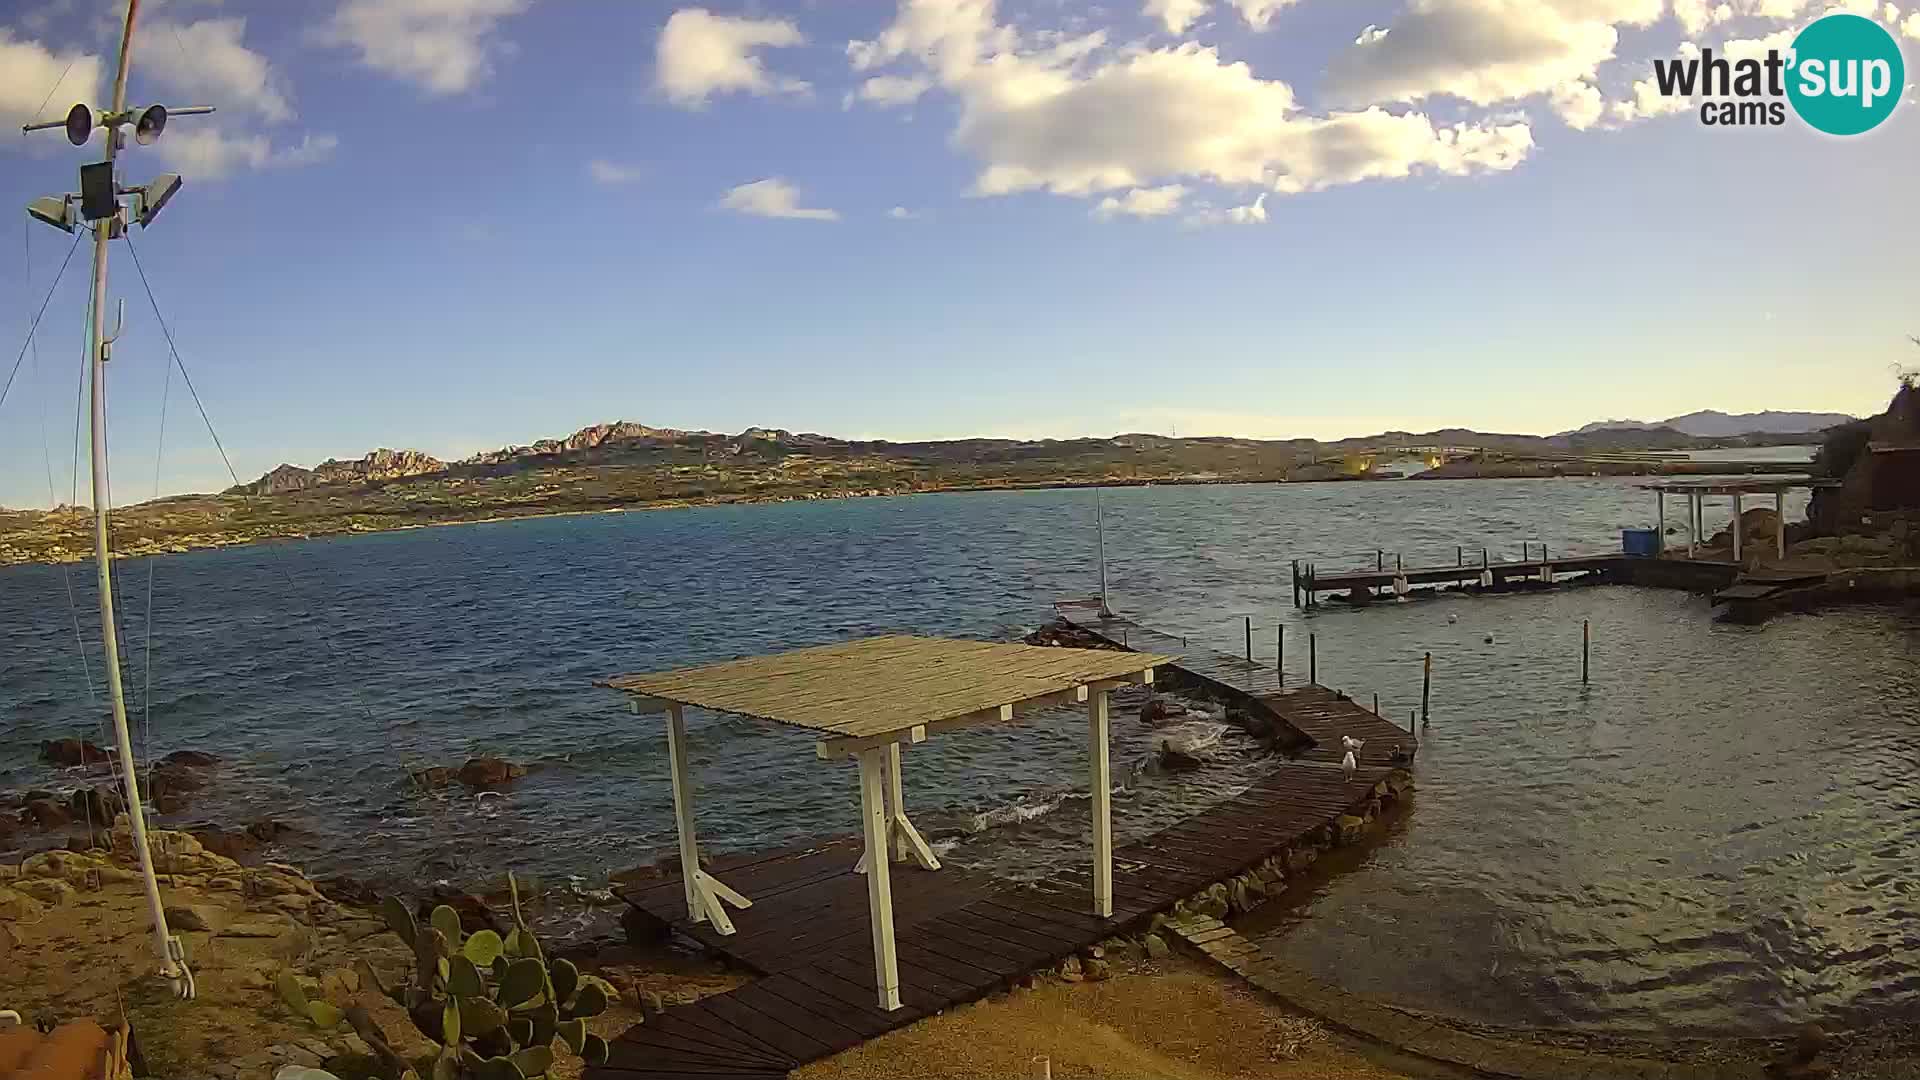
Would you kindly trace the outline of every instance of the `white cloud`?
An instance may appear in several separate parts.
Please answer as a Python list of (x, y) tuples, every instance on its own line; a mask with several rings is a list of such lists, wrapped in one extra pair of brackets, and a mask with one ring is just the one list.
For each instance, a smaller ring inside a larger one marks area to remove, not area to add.
[(1555, 88), (1550, 95), (1550, 102), (1554, 110), (1574, 130), (1585, 130), (1599, 123), (1606, 111), (1606, 104), (1600, 90), (1591, 83), (1583, 80), (1577, 80)]
[(1190, 25), (1204, 15), (1209, 5), (1209, 0), (1146, 0), (1143, 13), (1148, 17), (1159, 19), (1169, 33), (1183, 34)]
[(782, 177), (772, 177), (736, 186), (729, 190), (719, 204), (723, 208), (754, 216), (837, 221), (840, 215), (832, 209), (806, 208), (799, 206), (799, 191)]
[(512, 48), (498, 33), (500, 21), (525, 10), (530, 0), (345, 0), (320, 32), (321, 41), (357, 49), (362, 63), (391, 76), (416, 83), (433, 94), (444, 95), (466, 91), (492, 75), (494, 59)]
[(1391, 33), (1390, 28), (1383, 28), (1373, 24), (1368, 24), (1354, 41), (1355, 45), (1363, 46), (1377, 42)]
[(1673, 0), (1674, 14), (1685, 32), (1690, 35), (1697, 35), (1709, 27), (1734, 19), (1734, 11), (1729, 3), (1712, 0)]
[(1600, 64), (1613, 57), (1618, 41), (1617, 24), (1644, 26), (1656, 21), (1665, 10), (1665, 0), (1413, 0), (1390, 34), (1367, 35), (1332, 58), (1325, 83), (1330, 100), (1348, 105), (1421, 100), (1445, 94), (1480, 105), (1512, 101), (1593, 79)]
[(866, 79), (857, 92), (857, 99), (883, 107), (902, 106), (914, 103), (932, 86), (931, 79), (921, 76), (879, 75)]
[(1299, 2), (1299, 0), (1227, 0), (1231, 5), (1238, 10), (1245, 21), (1256, 30), (1265, 30), (1276, 13)]
[(922, 215), (903, 206), (896, 205), (887, 212), (888, 217), (895, 220), (911, 220), (920, 218)]
[(77, 52), (57, 54), (36, 40), (14, 38), (6, 27), (0, 27), (0, 122), (10, 137), (3, 141), (18, 146), (21, 124), (63, 117), (75, 102), (98, 103), (103, 68), (101, 57)]
[(1121, 215), (1142, 218), (1166, 216), (1177, 211), (1188, 190), (1184, 185), (1171, 184), (1153, 188), (1138, 188), (1128, 191), (1124, 197), (1106, 196), (1092, 211), (1093, 216), (1102, 220), (1109, 220)]
[(702, 8), (676, 10), (660, 33), (656, 48), (656, 85), (674, 104), (698, 109), (715, 93), (743, 92), (755, 95), (803, 93), (810, 88), (807, 82), (770, 74), (754, 50), (766, 47), (789, 47), (804, 44), (804, 37), (792, 21), (774, 18), (761, 19), (715, 15)]
[(291, 119), (294, 113), (283, 88), (284, 81), (263, 55), (244, 46), (245, 18), (207, 18), (186, 25), (157, 20), (137, 25), (140, 69), (165, 88), (192, 99), (181, 104), (214, 104), (224, 112), (249, 110), (274, 123)]
[(597, 158), (588, 162), (588, 171), (591, 178), (599, 184), (611, 186), (625, 185), (637, 181), (645, 175), (646, 171), (643, 166), (617, 163)]
[(1377, 108), (1315, 116), (1300, 108), (1288, 83), (1258, 78), (1245, 62), (1224, 62), (1215, 50), (1190, 43), (1158, 49), (1105, 48), (1103, 35), (1024, 37), (996, 20), (993, 0), (902, 0), (896, 19), (875, 40), (850, 42), (847, 54), (859, 71), (899, 62), (922, 67), (960, 100), (960, 118), (950, 142), (980, 163), (973, 193), (992, 196), (1031, 190), (1086, 197), (1192, 178), (1292, 194), (1342, 184), (1431, 172), (1453, 175), (1512, 169), (1534, 146), (1525, 122), (1463, 123), (1441, 127), (1419, 112), (1393, 114)]
[(1185, 220), (1188, 225), (1203, 226), (1227, 224), (1242, 225), (1263, 224), (1269, 219), (1265, 204), (1268, 194), (1263, 192), (1257, 196), (1251, 204), (1218, 210), (1204, 210), (1188, 216)]
[(330, 157), (338, 144), (337, 138), (331, 134), (305, 135), (299, 143), (275, 148), (266, 135), (228, 135), (218, 127), (207, 125), (176, 129), (169, 125), (168, 133), (153, 146), (162, 158), (189, 179), (217, 179), (239, 170), (296, 167), (318, 163)]
[(1920, 42), (1920, 11), (1916, 11), (1900, 24), (1900, 30), (1905, 36)]

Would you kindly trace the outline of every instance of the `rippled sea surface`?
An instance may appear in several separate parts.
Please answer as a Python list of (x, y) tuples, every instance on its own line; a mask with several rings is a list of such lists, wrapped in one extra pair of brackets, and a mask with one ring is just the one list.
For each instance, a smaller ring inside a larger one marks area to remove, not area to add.
[[(1563, 551), (1617, 548), (1619, 528), (1649, 523), (1652, 497), (1619, 479), (1132, 488), (1103, 495), (1111, 597), (1118, 608), (1203, 646), (1239, 652), (1250, 615), (1257, 658), (1274, 659), (1274, 625), (1287, 624), (1289, 670), (1304, 675), (1306, 633), (1317, 635), (1321, 679), (1401, 717), (1418, 704), (1420, 654), (1435, 653), (1435, 697), (1414, 806), (1382, 844), (1264, 932), (1296, 961), (1363, 994), (1483, 1020), (1636, 1029), (1770, 1031), (1809, 1016), (1843, 1020), (1920, 1007), (1920, 889), (1910, 868), (1920, 832), (1920, 615), (1884, 608), (1790, 617), (1754, 629), (1714, 625), (1703, 599), (1615, 587), (1298, 613), (1290, 607), (1289, 559), (1314, 556), (1324, 572), (1405, 551), (1410, 563), (1518, 553), (1524, 541)], [(1012, 639), (1046, 619), (1050, 599), (1094, 591), (1094, 496), (1086, 491), (908, 497), (556, 518), (191, 553), (118, 564), (135, 734), (155, 754), (191, 746), (233, 761), (182, 821), (277, 817), (303, 829), (281, 854), (320, 869), (420, 879), (494, 878), (507, 867), (592, 881), (667, 853), (674, 837), (660, 721), (632, 716), (593, 679), (888, 631)], [(910, 750), (905, 773), (909, 809), (956, 862), (1021, 876), (1084, 856), (1084, 717), (1063, 710), (1011, 728), (957, 733)], [(0, 789), (75, 783), (34, 761), (38, 740), (100, 729), (98, 646), (77, 647), (69, 586), (85, 640), (94, 637), (91, 568), (0, 568)], [(690, 716), (702, 843), (710, 849), (753, 849), (854, 828), (854, 769), (817, 760), (804, 734), (698, 712)], [(1143, 835), (1234, 791), (1265, 766), (1230, 733), (1209, 769), (1179, 777), (1136, 773), (1116, 800), (1116, 834)], [(482, 751), (537, 766), (507, 797), (427, 799), (408, 790), (406, 766), (453, 764)], [(1115, 726), (1116, 763), (1144, 760), (1156, 737), (1124, 711)], [(1593, 624), (1593, 681), (1579, 685), (1580, 623)]]

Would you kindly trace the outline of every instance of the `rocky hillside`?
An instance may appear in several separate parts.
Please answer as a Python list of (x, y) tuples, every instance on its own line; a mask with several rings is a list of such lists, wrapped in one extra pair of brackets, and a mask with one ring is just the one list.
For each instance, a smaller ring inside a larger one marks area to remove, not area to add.
[(311, 469), (283, 464), (250, 483), (228, 489), (227, 494), (276, 495), (330, 485), (355, 485), (443, 472), (447, 466), (439, 460), (417, 450), (393, 450), (381, 448), (373, 451), (358, 460), (344, 461), (330, 459)]
[(1701, 438), (1718, 438), (1753, 435), (1810, 434), (1851, 422), (1855, 419), (1842, 413), (1769, 411), (1740, 414), (1729, 414), (1715, 410), (1701, 410), (1660, 421), (1611, 420), (1592, 423), (1565, 434), (1580, 435), (1606, 431), (1654, 431), (1669, 429), (1684, 435)]

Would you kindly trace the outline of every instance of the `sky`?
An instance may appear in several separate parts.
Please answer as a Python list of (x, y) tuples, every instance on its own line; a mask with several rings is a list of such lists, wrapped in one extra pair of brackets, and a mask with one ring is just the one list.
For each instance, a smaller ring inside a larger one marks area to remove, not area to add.
[[(146, 0), (138, 20), (129, 101), (217, 105), (121, 156), (123, 184), (175, 170), (187, 182), (153, 225), (114, 245), (110, 292), (127, 310), (108, 376), (115, 503), (228, 485), (227, 470), (168, 356), (134, 253), (237, 474), (402, 446), (449, 459), (618, 419), (731, 433), (754, 425), (868, 438), (1069, 437), (1129, 432), (1323, 438), (1448, 426), (1546, 434), (1606, 418), (1656, 419), (1697, 409), (1878, 411), (1920, 332), (1919, 107), (1910, 84), (1893, 116), (1871, 134), (1839, 139), (1803, 125), (1718, 129), (1652, 88), (1652, 62), (1705, 48), (1753, 56), (1827, 11), (1825, 0), (922, 0), (589, 3), (584, 0)], [(0, 374), (21, 360), (0, 412), (0, 505), (43, 506), (70, 499), (86, 313), (86, 250), (53, 285), (72, 238), (16, 212), (0, 247)], [(0, 194), (13, 205), (77, 187), (76, 168), (102, 151), (17, 127), (109, 94), (120, 4), (101, 0), (0, 0)], [(1920, 64), (1920, 4), (1842, 0), (1897, 34), (1911, 75)], [(47, 312), (31, 348), (16, 353), (43, 298)]]

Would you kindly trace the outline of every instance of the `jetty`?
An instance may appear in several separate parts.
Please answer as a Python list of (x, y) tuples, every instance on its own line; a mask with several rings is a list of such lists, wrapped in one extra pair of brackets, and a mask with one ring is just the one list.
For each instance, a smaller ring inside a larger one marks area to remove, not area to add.
[(1374, 569), (1323, 573), (1313, 561), (1294, 560), (1291, 565), (1294, 607), (1313, 607), (1321, 594), (1342, 594), (1365, 601), (1384, 593), (1404, 595), (1419, 587), (1479, 588), (1497, 590), (1525, 582), (1552, 584), (1570, 577), (1611, 581), (1624, 580), (1632, 563), (1644, 560), (1623, 553), (1575, 554), (1550, 557), (1543, 546), (1538, 558), (1530, 552), (1520, 559), (1492, 560), (1483, 553), (1481, 559), (1469, 562), (1463, 555), (1453, 564), (1402, 567), (1397, 559), (1391, 565), (1382, 560)]
[[(1392, 744), (1411, 752), (1411, 735), (1326, 687), (1281, 685), (1279, 673), (1217, 653), (1161, 653), (1175, 639), (1108, 612), (1061, 606), (1063, 619), (1109, 646), (1086, 650), (888, 637), (662, 674), (618, 677), (601, 684), (630, 694), (639, 713), (665, 712), (683, 857), (659, 878), (615, 890), (630, 907), (628, 925), (682, 934), (757, 977), (735, 990), (669, 1008), (614, 1040), (608, 1061), (585, 1072), (591, 1080), (771, 1078), (953, 1006), (984, 997), (1116, 938), (1144, 932), (1182, 901), (1243, 909), (1331, 843), (1349, 840), (1406, 786)], [(1032, 703), (1053, 705), (1087, 703), (1094, 821), (1094, 864), (1062, 868), (1036, 882), (1007, 882), (941, 865), (913, 828), (900, 801), (900, 751), (958, 724), (1008, 722)], [(815, 728), (818, 757), (860, 760), (864, 834), (704, 861), (694, 843), (682, 710), (697, 699), (703, 707)], [(1122, 681), (1151, 685), (1158, 679), (1188, 680), (1279, 725), (1294, 759), (1281, 761), (1246, 790), (1149, 837), (1116, 846), (1111, 843), (1106, 776), (1107, 693)], [(1367, 739), (1353, 778), (1337, 767), (1340, 733)]]

